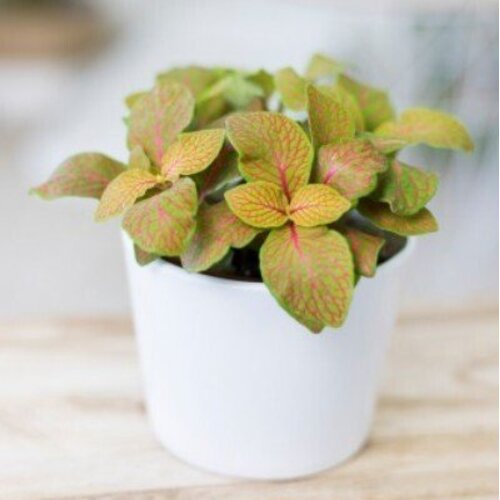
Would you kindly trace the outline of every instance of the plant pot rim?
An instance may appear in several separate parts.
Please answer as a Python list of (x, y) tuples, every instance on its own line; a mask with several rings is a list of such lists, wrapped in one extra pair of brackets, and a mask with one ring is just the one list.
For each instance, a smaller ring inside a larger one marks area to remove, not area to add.
[[(180, 266), (171, 263), (163, 259), (158, 259), (144, 267), (144, 271), (152, 273), (165, 273), (165, 272), (177, 274), (180, 279), (193, 281), (197, 283), (203, 282), (215, 286), (230, 287), (241, 290), (263, 291), (267, 289), (263, 281), (248, 281), (221, 277), (195, 272), (190, 272)], [(407, 237), (407, 243), (401, 251), (382, 264), (378, 267), (374, 278), (381, 273), (386, 273), (401, 266), (413, 252), (416, 242), (416, 237)], [(125, 239), (130, 243), (130, 238), (124, 233)]]

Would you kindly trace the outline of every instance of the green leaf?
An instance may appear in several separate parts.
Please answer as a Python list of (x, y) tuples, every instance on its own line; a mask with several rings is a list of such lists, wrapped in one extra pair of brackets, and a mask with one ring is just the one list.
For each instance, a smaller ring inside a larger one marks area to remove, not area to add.
[(472, 151), (474, 146), (469, 134), (463, 124), (451, 115), (446, 113), (425, 108), (411, 108), (403, 112), (398, 122), (393, 122), (385, 123), (376, 129), (376, 134), (381, 137), (404, 141), (408, 144), (417, 144), (421, 143), (436, 148), (459, 149), (466, 151)]
[(136, 146), (141, 146), (145, 152), (155, 165), (159, 166), (167, 146), (173, 143), (177, 136), (191, 121), (194, 109), (194, 98), (187, 88), (181, 84), (167, 82), (163, 84), (157, 84), (151, 92), (141, 98), (133, 107), (128, 121), (129, 123), (128, 144), (130, 149)]
[(264, 93), (263, 89), (258, 84), (248, 80), (242, 74), (235, 74), (230, 84), (223, 94), (226, 101), (236, 109), (242, 109), (249, 105), (256, 97), (263, 97)]
[(386, 157), (375, 148), (368, 140), (356, 139), (352, 140), (340, 140), (319, 149), (318, 163), (315, 175), (316, 180), (337, 189), (342, 195), (350, 200), (354, 200), (368, 194), (377, 186), (377, 174), (385, 171), (388, 167)]
[(274, 92), (275, 88), (274, 79), (272, 75), (266, 71), (261, 69), (256, 72), (249, 74), (246, 79), (250, 82), (254, 83), (262, 89), (263, 97), (268, 98)]
[(275, 86), (282, 99), (284, 105), (291, 110), (296, 111), (301, 111), (305, 110), (307, 101), (306, 98), (306, 91), (307, 81), (301, 77), (290, 67), (286, 67), (275, 73), (274, 80)]
[(389, 203), (391, 211), (399, 215), (412, 215), (416, 213), (428, 203), (432, 199), (436, 192), (438, 185), (438, 178), (435, 174), (427, 172), (421, 169), (407, 165), (394, 159), (389, 169), (381, 178), (379, 185), (373, 196), (374, 199)]
[(300, 226), (307, 227), (311, 227), (328, 224), (336, 220), (347, 211), (351, 208), (351, 203), (334, 189), (324, 184), (309, 184), (298, 190), (293, 197), (289, 209), (290, 219)]
[(130, 151), (129, 161), (129, 165), (128, 163), (129, 168), (135, 168), (144, 170), (149, 171), (151, 168), (151, 163), (148, 157), (144, 151), (140, 146), (136, 146)]
[(260, 251), (260, 264), (263, 280), (280, 305), (300, 322), (318, 333), (325, 325), (337, 327), (343, 323), (351, 301), (354, 281), (352, 256), (345, 238), (335, 231), (328, 230), (325, 226), (313, 228), (303, 228), (290, 224), (270, 232)]
[(240, 109), (244, 108), (256, 97), (264, 97), (264, 91), (260, 85), (247, 79), (247, 74), (237, 71), (230, 71), (225, 73), (222, 77), (200, 95), (197, 100), (198, 104), (217, 98), (221, 98), (235, 108)]
[(436, 220), (430, 211), (425, 208), (423, 208), (414, 215), (406, 216), (397, 215), (392, 212), (387, 204), (376, 202), (365, 198), (361, 200), (357, 207), (358, 211), (375, 225), (380, 228), (402, 236), (407, 236), (424, 234), (434, 232), (438, 230), (438, 225)]
[(312, 56), (306, 71), (306, 78), (310, 80), (317, 80), (328, 77), (333, 77), (339, 75), (344, 69), (344, 65), (333, 59), (321, 54), (317, 53)]
[(368, 132), (361, 135), (361, 137), (366, 139), (370, 141), (373, 146), (379, 151), (384, 154), (391, 154), (397, 152), (409, 144), (404, 140), (385, 137), (378, 136), (370, 132)]
[(224, 141), (225, 133), (225, 129), (210, 129), (181, 134), (175, 142), (168, 147), (162, 159), (162, 163), (161, 167), (162, 173), (168, 180), (175, 180), (180, 175), (193, 175), (205, 169), (215, 160), (221, 149)]
[(237, 153), (229, 146), (224, 146), (219, 155), (210, 167), (196, 175), (194, 179), (198, 188), (200, 202), (220, 191), (237, 183), (242, 180), (241, 175), (238, 169), (238, 160)]
[(146, 91), (140, 91), (128, 95), (125, 99), (125, 103), (129, 110), (134, 106), (136, 102), (137, 102), (144, 96), (148, 94), (148, 92)]
[(182, 254), (195, 229), (195, 216), (197, 209), (197, 197), (195, 183), (189, 178), (182, 178), (171, 187), (154, 196), (138, 202), (127, 211), (123, 220), (123, 227), (135, 243), (146, 252), (162, 256), (177, 256)]
[(181, 261), (184, 268), (192, 272), (200, 272), (205, 271), (224, 258), (230, 248), (242, 248), (249, 244), (260, 231), (245, 224), (232, 213), (226, 202), (222, 201), (214, 205), (202, 204), (198, 212), (196, 231), (188, 247), (181, 257)]
[(311, 145), (306, 135), (300, 126), (292, 120), (278, 113), (264, 112), (249, 112), (233, 114), (226, 121), (229, 140), (240, 155), (240, 162), (239, 167), (242, 174), (248, 181), (264, 181), (271, 182), (280, 186), (288, 199), (301, 187), (307, 184), (310, 175), (313, 153)]
[(373, 130), (383, 123), (393, 119), (395, 115), (393, 107), (386, 92), (371, 86), (365, 85), (345, 75), (340, 75), (338, 81), (339, 85), (343, 87), (355, 97), (362, 111), (364, 117), (367, 130)]
[(136, 261), (140, 266), (145, 266), (158, 259), (159, 257), (156, 255), (146, 252), (136, 245), (134, 243), (134, 253)]
[[(221, 128), (221, 124), (213, 125), (213, 123), (219, 120), (232, 109), (222, 96), (217, 96), (197, 104), (195, 114), (193, 121), (193, 129), (210, 128)], [(224, 125), (222, 122), (222, 128)]]
[(232, 212), (245, 223), (258, 228), (270, 228), (282, 226), (288, 220), (287, 209), (288, 202), (280, 187), (273, 183), (262, 181), (258, 181), (238, 186), (230, 190), (225, 193), (225, 198)]
[(102, 154), (96, 153), (83, 153), (72, 156), (63, 162), (54, 172), (50, 177), (48, 181), (37, 187), (31, 189), (30, 193), (40, 196), (41, 198), (49, 200), (69, 196), (73, 196), (95, 198), (99, 199), (107, 185), (117, 176), (125, 170), (125, 165)]
[(174, 82), (175, 83), (181, 84), (188, 88), (195, 98), (196, 98), (209, 87), (217, 81), (219, 77), (219, 73), (211, 69), (198, 66), (189, 66), (185, 67), (177, 67), (162, 73), (157, 76), (157, 81), (161, 84)]
[(361, 231), (355, 228), (348, 227), (340, 230), (342, 234), (346, 237), (352, 252), (354, 260), (355, 269), (358, 274), (368, 277), (373, 277), (376, 271), (379, 253), (385, 243), (385, 239)]
[(325, 92), (310, 84), (307, 89), (307, 105), (310, 130), (315, 147), (318, 148), (339, 139), (349, 139), (354, 137), (355, 131), (355, 123), (353, 118), (349, 113), (346, 107), (337, 99), (330, 94), (325, 93)]
[(364, 116), (358, 103), (354, 96), (348, 92), (345, 88), (337, 84), (332, 86), (318, 86), (319, 90), (335, 98), (345, 108), (347, 112), (353, 119), (355, 124), (355, 128), (357, 132), (363, 132), (365, 129)]
[(133, 168), (123, 172), (110, 182), (103, 193), (95, 214), (95, 220), (101, 222), (110, 218), (121, 214), (128, 208), (133, 205), (135, 201), (146, 193), (150, 189), (157, 185), (161, 180), (156, 176), (145, 170), (137, 168)]

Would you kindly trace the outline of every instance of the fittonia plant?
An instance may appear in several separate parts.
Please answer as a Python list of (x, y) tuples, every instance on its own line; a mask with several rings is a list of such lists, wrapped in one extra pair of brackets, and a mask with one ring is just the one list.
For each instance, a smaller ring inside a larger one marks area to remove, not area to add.
[(386, 93), (350, 78), (339, 63), (316, 54), (303, 77), (288, 67), (273, 75), (264, 71), (246, 73), (228, 69), (195, 67), (177, 68), (159, 75), (153, 89), (127, 97), (129, 114), (126, 119), (130, 157), (126, 165), (99, 153), (84, 153), (71, 157), (59, 166), (49, 180), (32, 191), (47, 200), (72, 195), (99, 199), (95, 220), (100, 221), (123, 214), (123, 228), (134, 242), (138, 264), (145, 265), (163, 256), (192, 272), (204, 272), (244, 279), (249, 273), (261, 277), (279, 304), (293, 317), (316, 333), (326, 326), (339, 327), (345, 320), (358, 278), (374, 276), (383, 249), (397, 238), (437, 231), (437, 222), (426, 206), (437, 190), (437, 175), (402, 162), (397, 155), (404, 147), (419, 144), (440, 148), (473, 150), (472, 142), (464, 126), (449, 114), (424, 108), (410, 108), (397, 117)]

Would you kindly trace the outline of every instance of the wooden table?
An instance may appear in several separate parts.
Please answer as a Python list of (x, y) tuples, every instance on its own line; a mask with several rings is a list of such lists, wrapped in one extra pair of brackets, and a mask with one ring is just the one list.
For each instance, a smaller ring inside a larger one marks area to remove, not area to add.
[(382, 394), (371, 440), (363, 452), (343, 466), (307, 479), (284, 482), (237, 481), (212, 475), (190, 467), (172, 457), (155, 442), (148, 428), (141, 399), (140, 385), (131, 327), (127, 320), (55, 320), (40, 322), (0, 322), (0, 499), (54, 499), (66, 498), (133, 499), (342, 499), (420, 499), (497, 498), (498, 482), (497, 315), (476, 316), (402, 320), (395, 333)]

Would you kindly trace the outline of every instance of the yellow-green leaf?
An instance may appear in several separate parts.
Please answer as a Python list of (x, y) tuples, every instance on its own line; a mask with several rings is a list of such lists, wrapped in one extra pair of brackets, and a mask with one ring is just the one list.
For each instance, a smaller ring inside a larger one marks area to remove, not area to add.
[(392, 212), (401, 215), (412, 215), (416, 213), (428, 203), (432, 199), (436, 192), (438, 185), (438, 177), (433, 173), (427, 172), (421, 169), (407, 165), (399, 161), (393, 160), (387, 172), (383, 175), (374, 195), (375, 199), (389, 203)]
[(173, 82), (168, 82), (161, 84), (157, 84), (152, 91), (142, 97), (133, 105), (128, 122), (129, 126), (128, 143), (130, 150), (135, 146), (141, 146), (153, 163), (158, 167), (167, 147), (173, 143), (177, 136), (191, 121), (194, 109), (194, 99), (187, 87)]
[(226, 121), (229, 140), (240, 155), (240, 162), (239, 167), (242, 174), (248, 181), (268, 181), (280, 186), (288, 199), (301, 187), (307, 184), (310, 176), (313, 152), (310, 142), (301, 127), (294, 121), (278, 113), (264, 112), (249, 112), (233, 114)]
[(459, 149), (466, 151), (472, 151), (474, 146), (470, 136), (463, 124), (450, 114), (426, 108), (411, 108), (403, 112), (398, 121), (385, 123), (376, 129), (376, 134), (379, 136), (404, 141), (408, 144), (417, 144), (421, 143), (436, 148)]
[(344, 69), (344, 65), (333, 59), (322, 54), (317, 53), (312, 56), (306, 71), (306, 78), (310, 80), (317, 80), (328, 77), (333, 77), (341, 73)]
[(385, 171), (388, 167), (386, 157), (375, 148), (368, 140), (355, 139), (353, 140), (341, 140), (320, 148), (315, 176), (316, 180), (337, 189), (342, 195), (350, 200), (354, 200), (368, 194), (377, 186), (377, 174)]
[(287, 209), (288, 202), (280, 187), (273, 183), (262, 181), (258, 181), (238, 186), (230, 190), (225, 193), (225, 198), (232, 212), (244, 222), (252, 226), (260, 228), (269, 228), (278, 227), (282, 225), (288, 220)]
[(266, 98), (270, 96), (274, 91), (275, 87), (273, 75), (262, 69), (257, 71), (248, 75), (246, 79), (251, 82), (257, 85), (262, 89), (263, 95)]
[(135, 105), (136, 101), (137, 102), (144, 96), (148, 94), (148, 92), (146, 91), (140, 91), (128, 95), (125, 99), (125, 103), (129, 110), (130, 109)]
[(355, 128), (357, 132), (363, 132), (365, 129), (364, 117), (360, 107), (355, 97), (339, 84), (331, 86), (319, 86), (318, 88), (323, 92), (330, 95), (339, 101), (353, 119), (355, 124)]
[(264, 97), (264, 91), (259, 85), (250, 81), (242, 74), (233, 75), (232, 82), (225, 91), (223, 95), (227, 102), (236, 109), (244, 109), (257, 97)]
[(212, 98), (197, 104), (193, 121), (193, 129), (212, 128), (220, 128), (224, 126), (224, 124), (216, 123), (229, 112), (231, 108), (224, 98), (223, 96), (216, 96)]
[(389, 205), (373, 201), (365, 198), (361, 200), (357, 207), (358, 211), (375, 225), (380, 228), (403, 236), (419, 235), (434, 232), (438, 230), (438, 225), (436, 220), (432, 214), (428, 209), (423, 208), (415, 214), (408, 216), (403, 216), (395, 214), (391, 211)]
[(384, 239), (364, 232), (355, 228), (348, 227), (340, 230), (342, 234), (346, 237), (352, 252), (354, 260), (355, 269), (358, 274), (368, 277), (373, 277), (376, 271), (379, 253), (385, 243)]
[(339, 139), (349, 139), (354, 137), (355, 131), (355, 124), (353, 116), (350, 115), (347, 109), (339, 100), (329, 93), (323, 91), (312, 85), (307, 86), (307, 108), (308, 112), (309, 126), (314, 145), (318, 148)]
[(30, 192), (48, 200), (69, 196), (73, 196), (95, 198), (99, 199), (108, 184), (117, 176), (125, 170), (125, 165), (111, 158), (99, 153), (83, 153), (72, 156), (63, 162), (54, 172), (46, 182), (37, 187), (33, 188)]
[(162, 256), (178, 256), (183, 253), (192, 236), (195, 229), (195, 216), (197, 209), (197, 197), (196, 188), (193, 180), (189, 178), (182, 178), (171, 187), (154, 196), (138, 202), (127, 211), (123, 220), (123, 227), (135, 243), (146, 252)]
[(121, 214), (128, 208), (133, 205), (136, 200), (145, 194), (148, 190), (157, 185), (161, 181), (157, 177), (146, 170), (137, 168), (133, 168), (123, 172), (112, 181), (108, 185), (103, 193), (95, 214), (95, 220), (100, 222)]
[(181, 261), (184, 268), (192, 272), (200, 272), (205, 271), (224, 258), (230, 248), (241, 248), (249, 244), (259, 231), (243, 222), (231, 212), (226, 202), (222, 201), (214, 205), (202, 204), (198, 210), (196, 231), (188, 247), (181, 257)]
[(320, 331), (325, 325), (337, 327), (343, 323), (351, 301), (354, 281), (352, 256), (345, 238), (335, 231), (328, 230), (325, 226), (313, 228), (303, 228), (289, 224), (271, 232), (262, 246), (260, 253), (260, 264), (263, 280), (280, 305), (295, 318), (313, 331)]
[(171, 68), (173, 69), (162, 73), (157, 76), (157, 81), (161, 84), (169, 82), (173, 82), (181, 84), (187, 87), (191, 92), (195, 98), (197, 97), (210, 86), (219, 78), (218, 72), (207, 68), (191, 65), (193, 66)]
[(381, 124), (394, 118), (394, 110), (392, 105), (386, 92), (371, 86), (365, 85), (345, 75), (340, 75), (338, 81), (339, 85), (343, 87), (355, 97), (362, 111), (367, 130), (373, 130)]
[(409, 144), (405, 141), (400, 139), (378, 136), (374, 133), (362, 133), (362, 137), (370, 141), (377, 150), (384, 154), (390, 154), (399, 151)]
[(282, 99), (284, 105), (291, 110), (296, 111), (303, 111), (306, 107), (306, 89), (307, 81), (296, 73), (294, 69), (290, 67), (286, 67), (275, 73), (274, 80), (275, 86)]
[(161, 169), (164, 176), (168, 179), (174, 179), (181, 175), (193, 175), (205, 169), (215, 160), (221, 149), (224, 141), (225, 129), (210, 129), (181, 134), (175, 142), (168, 147), (162, 159), (162, 164)]
[(251, 76), (240, 71), (225, 71), (216, 82), (199, 95), (197, 101), (199, 105), (215, 98), (222, 98), (235, 109), (240, 109), (244, 108), (256, 97), (264, 97), (265, 93), (263, 88), (257, 83), (247, 77)]
[(136, 168), (148, 171), (151, 169), (151, 163), (148, 157), (144, 151), (141, 146), (136, 146), (130, 151), (129, 161), (129, 165), (128, 163), (129, 168)]
[(311, 227), (328, 224), (336, 220), (347, 211), (351, 208), (351, 203), (334, 189), (324, 184), (310, 184), (298, 190), (293, 197), (289, 209), (290, 219), (300, 226), (307, 227)]

